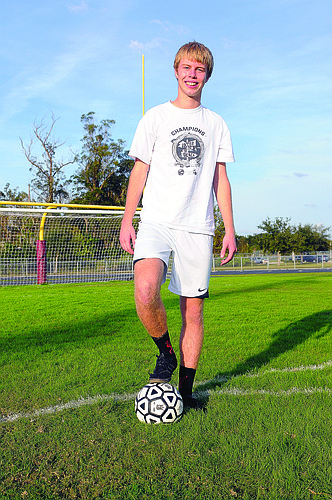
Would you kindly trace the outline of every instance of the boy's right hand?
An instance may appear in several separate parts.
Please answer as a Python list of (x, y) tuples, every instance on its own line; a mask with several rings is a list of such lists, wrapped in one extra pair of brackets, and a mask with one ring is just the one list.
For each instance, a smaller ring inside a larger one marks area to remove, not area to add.
[(134, 250), (133, 250), (135, 246), (136, 236), (135, 230), (131, 222), (129, 223), (128, 223), (124, 220), (123, 219), (121, 227), (119, 240), (120, 240), (121, 247), (127, 252), (132, 255), (134, 254)]

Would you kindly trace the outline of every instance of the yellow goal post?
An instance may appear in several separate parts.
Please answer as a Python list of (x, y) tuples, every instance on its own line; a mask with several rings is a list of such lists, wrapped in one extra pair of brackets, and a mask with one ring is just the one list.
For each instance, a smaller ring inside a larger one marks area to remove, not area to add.
[[(56, 203), (0, 201), (0, 285), (40, 284), (51, 283), (86, 282), (121, 280), (133, 279), (132, 256), (123, 251), (119, 242), (119, 232), (125, 207)], [(139, 209), (135, 215), (133, 224), (137, 229), (139, 216)]]

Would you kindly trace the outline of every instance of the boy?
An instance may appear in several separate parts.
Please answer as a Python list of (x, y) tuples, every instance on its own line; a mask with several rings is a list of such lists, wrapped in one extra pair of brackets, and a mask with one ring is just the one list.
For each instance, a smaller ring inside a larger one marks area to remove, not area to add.
[[(168, 330), (166, 311), (160, 295), (160, 287), (165, 282), (169, 255), (173, 252), (173, 264), (169, 290), (180, 296), (180, 307), (182, 318), (180, 345), (179, 391), (183, 398), (185, 407), (201, 409), (201, 405), (192, 395), (193, 384), (202, 347), (204, 334), (203, 319), (204, 299), (208, 297), (208, 286), (211, 269), (214, 226), (213, 208), (214, 204), (214, 193), (224, 221), (225, 233), (221, 255), (223, 265), (230, 261), (237, 250), (232, 210), (231, 190), (226, 171), (226, 162), (234, 161), (232, 145), (229, 130), (221, 117), (201, 105), (202, 90), (213, 71), (213, 57), (209, 49), (200, 43), (192, 42), (181, 47), (175, 57), (174, 68), (178, 84), (178, 94), (176, 99), (150, 109), (139, 122), (129, 154), (136, 160), (130, 177), (125, 211), (120, 233), (120, 242), (123, 249), (134, 256), (135, 303), (139, 318), (159, 349), (155, 370), (150, 376), (150, 382), (169, 382), (178, 362), (172, 346)], [(132, 224), (132, 220), (144, 188), (143, 205), (137, 238)]]

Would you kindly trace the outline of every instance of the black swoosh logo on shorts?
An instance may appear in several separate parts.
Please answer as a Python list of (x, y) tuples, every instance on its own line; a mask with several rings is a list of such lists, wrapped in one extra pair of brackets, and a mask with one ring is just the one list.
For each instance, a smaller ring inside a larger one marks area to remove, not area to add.
[(203, 292), (207, 290), (207, 288), (202, 288), (204, 289), (199, 288), (198, 291), (199, 292)]

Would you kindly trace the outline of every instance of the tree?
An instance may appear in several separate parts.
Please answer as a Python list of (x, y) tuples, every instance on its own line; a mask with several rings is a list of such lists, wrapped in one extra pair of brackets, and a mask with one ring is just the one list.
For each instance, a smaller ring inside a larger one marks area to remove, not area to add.
[(24, 144), (22, 139), (20, 138), (22, 148), (25, 156), (31, 165), (30, 170), (36, 176), (32, 179), (31, 186), (37, 197), (37, 201), (42, 201), (48, 203), (52, 203), (57, 201), (61, 202), (69, 197), (67, 187), (69, 183), (66, 179), (64, 173), (65, 167), (76, 162), (72, 152), (69, 160), (56, 159), (56, 154), (60, 148), (65, 144), (58, 139), (54, 139), (52, 135), (55, 124), (57, 120), (52, 113), (50, 124), (45, 124), (43, 120), (39, 123), (34, 122), (33, 127), (33, 133), (42, 151), (40, 160), (31, 152), (34, 144), (33, 138), (28, 145)]
[(134, 163), (124, 150), (124, 142), (120, 139), (114, 141), (111, 135), (111, 130), (116, 121), (107, 119), (100, 121), (99, 124), (95, 122), (95, 112), (90, 112), (87, 114), (83, 114), (81, 120), (85, 134), (82, 140), (83, 144), (82, 151), (76, 158), (80, 166), (76, 173), (71, 177), (71, 181), (74, 185), (76, 189), (75, 197), (73, 201), (77, 203), (82, 203), (102, 205), (124, 205), (129, 176)]
[(289, 218), (283, 219), (282, 217), (278, 217), (273, 220), (267, 218), (257, 227), (263, 230), (263, 233), (259, 235), (257, 239), (260, 245), (261, 250), (265, 253), (276, 253), (287, 254), (293, 251), (294, 228), (289, 223), (291, 219)]
[(11, 201), (23, 202), (24, 201), (29, 201), (29, 197), (27, 193), (23, 191), (18, 191), (19, 188), (17, 187), (13, 189), (10, 188), (10, 184), (8, 183), (7, 183), (4, 188), (2, 192), (2, 190), (0, 190), (0, 200)]
[(303, 225), (301, 223), (296, 230), (296, 234), (298, 241), (298, 248), (294, 251), (299, 252), (325, 251), (329, 250), (330, 246), (330, 242), (329, 237), (330, 228), (326, 228), (322, 225), (316, 226), (308, 224)]
[(322, 225), (316, 226), (309, 224), (290, 225), (290, 218), (283, 219), (278, 217), (273, 220), (267, 218), (257, 227), (263, 230), (263, 233), (257, 234), (250, 238), (252, 243), (256, 243), (256, 246), (265, 253), (272, 253), (289, 254), (293, 252), (298, 253), (321, 251), (327, 251), (330, 247), (330, 243), (329, 236), (330, 228), (326, 228)]

